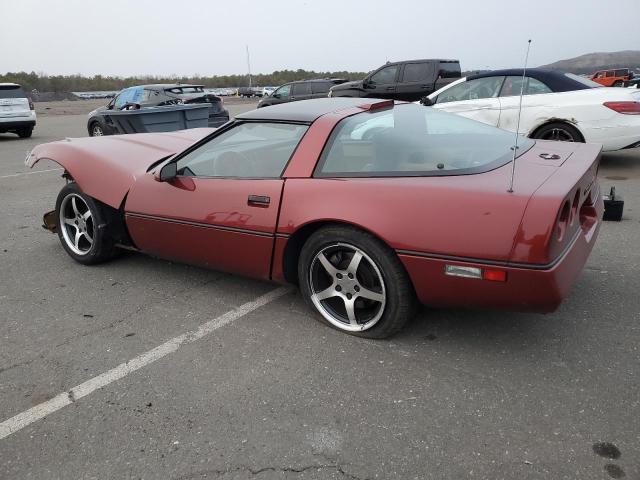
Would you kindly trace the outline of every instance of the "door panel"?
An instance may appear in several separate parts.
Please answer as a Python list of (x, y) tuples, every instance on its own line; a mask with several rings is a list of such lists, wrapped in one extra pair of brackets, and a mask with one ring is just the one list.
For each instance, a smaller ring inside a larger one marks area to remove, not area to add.
[(401, 75), (401, 79), (397, 85), (395, 98), (399, 100), (408, 101), (417, 101), (433, 92), (434, 82), (436, 75), (435, 69), (436, 64), (432, 62), (411, 62), (404, 65)]
[(498, 126), (500, 119), (501, 111), (500, 100), (497, 98), (482, 98), (484, 99), (457, 101), (458, 102), (449, 102), (435, 105), (434, 107), (444, 111), (457, 114), (493, 126)]
[[(278, 211), (284, 180), (277, 179), (192, 178), (180, 176), (170, 182), (157, 182), (151, 174), (146, 174), (137, 181), (128, 196), (125, 207), (127, 227), (134, 243), (139, 249), (154, 256), (260, 278), (269, 278), (272, 252)], [(249, 196), (263, 197), (250, 201)]]

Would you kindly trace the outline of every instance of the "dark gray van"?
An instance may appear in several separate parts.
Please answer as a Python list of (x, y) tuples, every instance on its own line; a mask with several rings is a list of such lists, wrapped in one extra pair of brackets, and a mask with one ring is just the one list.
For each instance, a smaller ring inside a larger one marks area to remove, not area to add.
[(262, 98), (258, 104), (258, 108), (277, 104), (309, 99), (327, 97), (331, 87), (347, 81), (344, 79), (316, 79), (312, 80), (307, 80), (291, 82), (278, 87), (271, 95)]

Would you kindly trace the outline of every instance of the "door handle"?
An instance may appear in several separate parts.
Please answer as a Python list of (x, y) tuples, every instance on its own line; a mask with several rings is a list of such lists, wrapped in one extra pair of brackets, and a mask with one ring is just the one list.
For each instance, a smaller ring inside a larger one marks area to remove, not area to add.
[(392, 86), (388, 87), (386, 87), (386, 90), (389, 91), (393, 90), (396, 88)]
[(270, 198), (269, 196), (261, 195), (249, 195), (248, 198), (248, 202), (247, 202), (249, 206), (268, 207), (270, 203)]

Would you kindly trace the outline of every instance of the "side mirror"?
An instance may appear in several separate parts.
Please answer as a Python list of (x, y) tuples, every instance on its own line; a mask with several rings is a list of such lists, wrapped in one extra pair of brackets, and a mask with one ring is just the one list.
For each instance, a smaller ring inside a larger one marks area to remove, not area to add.
[(160, 170), (154, 177), (156, 181), (163, 182), (167, 182), (173, 180), (177, 175), (177, 162), (171, 162), (164, 165)]
[(280, 94), (279, 93), (275, 93), (275, 92), (271, 94), (272, 97), (277, 99), (281, 98)]
[(431, 99), (428, 97), (426, 96), (421, 98), (420, 103), (425, 106), (433, 106), (435, 102)]
[(369, 88), (372, 83), (370, 79), (368, 78), (366, 78), (362, 80), (363, 89), (364, 88)]

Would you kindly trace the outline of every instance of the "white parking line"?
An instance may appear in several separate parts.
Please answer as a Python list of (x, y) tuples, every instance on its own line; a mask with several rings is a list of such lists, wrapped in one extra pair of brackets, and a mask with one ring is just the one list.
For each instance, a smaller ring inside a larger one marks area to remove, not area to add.
[(55, 169), (39, 170), (19, 173), (1, 176), (0, 175), (0, 179), (15, 177), (26, 175), (29, 175), (43, 173), (57, 171), (61, 171), (65, 169), (59, 168), (53, 168)]
[(88, 380), (57, 396), (0, 423), (0, 440), (14, 433), (87, 395), (176, 351), (183, 345), (191, 343), (267, 304), (291, 291), (291, 287), (281, 287), (261, 296), (201, 325), (197, 329), (178, 336), (110, 370)]

